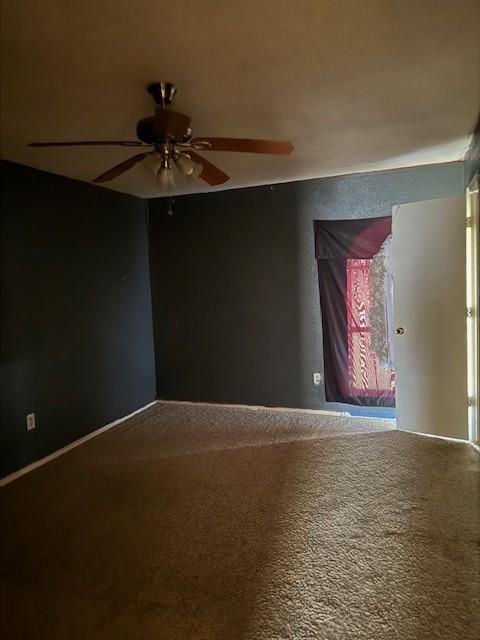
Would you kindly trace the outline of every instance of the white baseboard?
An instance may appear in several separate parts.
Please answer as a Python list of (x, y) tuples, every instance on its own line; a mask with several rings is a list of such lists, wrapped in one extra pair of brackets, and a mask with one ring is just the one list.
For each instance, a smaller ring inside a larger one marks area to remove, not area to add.
[(454, 438), (445, 436), (441, 436), (432, 434), (411, 431), (405, 430), (400, 430), (402, 431), (416, 435), (443, 440), (445, 441), (457, 443), (468, 444), (472, 446), (480, 454), (480, 444), (467, 439)]
[[(28, 465), (0, 479), (0, 488), (24, 475), (64, 454), (136, 415), (142, 412), (148, 408), (158, 403), (180, 405), (221, 407), (228, 408), (236, 408), (257, 411), (261, 410), (279, 412), (290, 412), (341, 417), (351, 417), (350, 412), (343, 412), (335, 411), (285, 407), (272, 407), (236, 404), (166, 400), (156, 400), (131, 413), (100, 428), (80, 438), (43, 458)], [(370, 421), (374, 418), (364, 417)], [(360, 416), (355, 418), (364, 418)]]
[(61, 448), (43, 458), (32, 463), (0, 479), (0, 487), (4, 486), (24, 475), (77, 447), (123, 422), (140, 413), (152, 406), (158, 403), (157, 399), (129, 414), (91, 432), (84, 436)]
[(342, 412), (326, 410), (320, 410), (300, 408), (262, 406), (235, 404), (221, 403), (188, 401), (184, 400), (160, 400), (158, 402), (166, 404), (192, 405), (231, 408), (236, 408), (256, 411), (261, 410), (281, 412), (287, 412), (304, 413), (318, 415), (325, 415), (341, 417), (351, 417), (350, 412)]
[(460, 443), (464, 443), (471, 444), (475, 446), (470, 440), (466, 439), (456, 438), (445, 436), (414, 431), (403, 429), (399, 429), (399, 431), (409, 433), (416, 435), (443, 440), (451, 442)]

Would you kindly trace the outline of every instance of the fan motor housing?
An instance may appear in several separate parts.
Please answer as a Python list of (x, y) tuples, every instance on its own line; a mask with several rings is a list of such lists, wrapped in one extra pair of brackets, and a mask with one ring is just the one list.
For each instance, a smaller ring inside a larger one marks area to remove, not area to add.
[(190, 117), (178, 112), (167, 110), (157, 109), (155, 116), (145, 118), (139, 121), (136, 128), (137, 136), (141, 141), (147, 144), (153, 144), (170, 140), (181, 141), (187, 141), (191, 136), (191, 129), (190, 127), (191, 121)]

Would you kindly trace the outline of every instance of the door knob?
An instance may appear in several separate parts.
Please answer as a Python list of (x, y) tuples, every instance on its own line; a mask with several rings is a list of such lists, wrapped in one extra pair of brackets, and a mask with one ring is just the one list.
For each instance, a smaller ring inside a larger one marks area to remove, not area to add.
[(397, 335), (404, 335), (405, 333), (405, 328), (403, 327), (397, 327), (395, 331)]

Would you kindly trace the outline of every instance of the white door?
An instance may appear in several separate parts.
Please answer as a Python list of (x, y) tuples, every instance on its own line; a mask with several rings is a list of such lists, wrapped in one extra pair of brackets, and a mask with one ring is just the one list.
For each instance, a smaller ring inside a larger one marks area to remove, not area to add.
[(396, 375), (396, 403), (397, 427), (404, 430), (463, 439), (468, 439), (467, 406), (466, 288), (465, 198), (438, 199), (393, 207), (393, 232), (394, 320), (397, 332), (394, 348)]

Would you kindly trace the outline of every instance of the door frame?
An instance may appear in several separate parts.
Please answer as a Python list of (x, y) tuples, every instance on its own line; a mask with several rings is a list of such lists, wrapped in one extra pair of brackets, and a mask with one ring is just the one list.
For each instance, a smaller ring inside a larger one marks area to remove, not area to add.
[(480, 391), (480, 352), (479, 291), (480, 282), (479, 273), (480, 262), (479, 257), (480, 207), (480, 173), (478, 170), (466, 188), (466, 269), (467, 349), (468, 426), (469, 440), (476, 445), (480, 442), (479, 405)]

